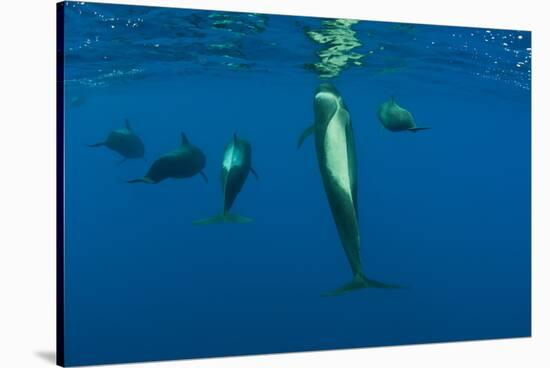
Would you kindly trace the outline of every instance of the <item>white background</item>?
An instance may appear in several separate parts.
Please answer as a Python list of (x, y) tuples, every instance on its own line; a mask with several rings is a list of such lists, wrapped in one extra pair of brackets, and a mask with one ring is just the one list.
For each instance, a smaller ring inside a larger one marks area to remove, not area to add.
[[(52, 367), (55, 347), (55, 0), (13, 0), (4, 3), (0, 15), (0, 319), (0, 367)], [(458, 1), (398, 0), (359, 1), (347, 0), (326, 1), (318, 0), (230, 0), (204, 1), (163, 0), (121, 1), (113, 0), (109, 2), (302, 15), (309, 15), (423, 23), (533, 30), (533, 338), (525, 339), (457, 343), (306, 353), (139, 364), (132, 366), (141, 367), (291, 367), (313, 366), (318, 367), (401, 367), (405, 366), (440, 367), (529, 367), (550, 366), (549, 317), (549, 236), (548, 227), (550, 182), (548, 172), (550, 168), (549, 100), (550, 40), (549, 13), (544, 1), (462, 0)]]

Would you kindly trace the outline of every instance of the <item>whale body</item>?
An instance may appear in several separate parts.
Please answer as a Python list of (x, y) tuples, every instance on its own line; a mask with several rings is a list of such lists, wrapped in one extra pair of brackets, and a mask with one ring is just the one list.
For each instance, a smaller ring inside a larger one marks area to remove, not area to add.
[(357, 161), (353, 131), (349, 112), (342, 98), (334, 86), (324, 83), (318, 87), (314, 99), (314, 124), (303, 132), (298, 143), (298, 148), (309, 135), (314, 134), (318, 163), (324, 188), (339, 236), (352, 272), (352, 281), (325, 295), (339, 295), (353, 290), (371, 287), (386, 288), (395, 287), (368, 278), (363, 274), (360, 253), (360, 239), (358, 217), (357, 194)]
[(202, 151), (194, 145), (190, 144), (185, 134), (181, 132), (181, 143), (179, 147), (161, 156), (153, 162), (145, 177), (128, 181), (128, 183), (140, 183), (156, 184), (168, 178), (178, 179), (191, 177), (197, 174), (201, 175), (206, 182), (207, 178), (203, 171), (206, 163), (206, 158)]
[(429, 127), (417, 127), (414, 119), (411, 113), (407, 110), (398, 105), (393, 96), (390, 100), (381, 104), (378, 110), (378, 117), (382, 125), (391, 132), (407, 131), (414, 132), (430, 129)]
[(229, 213), (230, 209), (245, 183), (250, 172), (258, 179), (258, 175), (252, 166), (252, 151), (250, 143), (234, 134), (233, 138), (225, 147), (221, 173), (221, 180), (223, 199), (223, 212), (217, 216), (193, 222), (196, 224), (208, 224), (228, 222), (235, 223), (247, 223), (252, 221), (252, 219), (234, 214)]
[(76, 95), (71, 98), (69, 102), (69, 106), (74, 107), (79, 107), (83, 105), (86, 101), (86, 97), (83, 95)]
[(125, 119), (125, 128), (118, 129), (110, 132), (106, 140), (98, 143), (89, 145), (89, 147), (106, 147), (114, 151), (124, 157), (121, 163), (128, 159), (136, 159), (144, 157), (145, 147), (140, 137), (135, 134), (130, 125), (128, 119)]

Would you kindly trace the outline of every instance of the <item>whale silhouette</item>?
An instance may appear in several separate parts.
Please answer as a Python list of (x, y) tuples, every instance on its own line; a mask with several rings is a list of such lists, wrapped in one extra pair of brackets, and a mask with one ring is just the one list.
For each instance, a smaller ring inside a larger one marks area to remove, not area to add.
[(128, 183), (139, 183), (156, 184), (166, 179), (171, 178), (178, 179), (191, 177), (199, 173), (207, 183), (208, 180), (203, 171), (206, 163), (206, 158), (202, 151), (194, 145), (190, 144), (185, 134), (181, 132), (181, 143), (179, 147), (161, 156), (154, 161), (147, 173), (144, 177), (128, 181)]
[(246, 140), (239, 138), (234, 134), (233, 139), (225, 146), (221, 175), (221, 180), (223, 196), (223, 212), (216, 216), (201, 220), (194, 221), (195, 224), (208, 224), (228, 222), (233, 223), (247, 223), (252, 221), (252, 219), (234, 214), (230, 214), (229, 212), (237, 196), (241, 190), (250, 172), (258, 179), (258, 176), (251, 163), (251, 158), (252, 154), (251, 145)]
[(87, 145), (90, 147), (95, 148), (104, 146), (120, 154), (123, 158), (120, 163), (124, 162), (128, 159), (133, 159), (144, 158), (145, 148), (143, 143), (139, 136), (136, 135), (132, 129), (127, 118), (125, 121), (125, 128), (118, 129), (110, 132), (106, 140), (95, 144)]
[(418, 131), (430, 129), (429, 127), (417, 127), (414, 119), (411, 113), (407, 110), (398, 105), (393, 96), (389, 101), (382, 103), (378, 110), (378, 117), (383, 126), (388, 130), (393, 132), (406, 131), (415, 133)]
[(298, 142), (298, 148), (309, 135), (313, 134), (315, 138), (315, 144), (318, 162), (324, 188), (338, 233), (353, 275), (352, 281), (325, 295), (338, 295), (354, 290), (366, 288), (393, 288), (397, 286), (387, 284), (367, 278), (363, 273), (361, 264), (357, 198), (357, 161), (353, 131), (349, 112), (342, 98), (334, 86), (324, 83), (318, 87), (314, 99), (314, 124), (303, 132)]

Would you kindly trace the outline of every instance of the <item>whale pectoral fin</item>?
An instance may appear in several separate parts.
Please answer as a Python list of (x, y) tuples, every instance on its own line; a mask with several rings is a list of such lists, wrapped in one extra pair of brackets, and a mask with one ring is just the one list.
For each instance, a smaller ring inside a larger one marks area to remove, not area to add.
[(205, 181), (207, 184), (208, 182), (208, 178), (204, 172), (202, 171), (200, 171), (200, 174)]
[(352, 281), (343, 285), (343, 286), (337, 289), (327, 293), (323, 293), (322, 296), (337, 296), (342, 295), (349, 292), (361, 289), (369, 288), (373, 288), (396, 289), (401, 287), (396, 285), (387, 284), (374, 280), (366, 278), (363, 274), (358, 274), (354, 276)]
[(307, 137), (314, 133), (315, 129), (315, 125), (312, 125), (304, 130), (299, 138), (297, 147), (299, 149)]
[(255, 171), (253, 167), (250, 167), (250, 171), (254, 176), (257, 179), (255, 180), (259, 180), (259, 176), (256, 171)]
[(413, 128), (409, 128), (408, 130), (414, 133), (418, 132), (416, 131), (428, 130), (432, 128), (430, 127), (415, 127)]

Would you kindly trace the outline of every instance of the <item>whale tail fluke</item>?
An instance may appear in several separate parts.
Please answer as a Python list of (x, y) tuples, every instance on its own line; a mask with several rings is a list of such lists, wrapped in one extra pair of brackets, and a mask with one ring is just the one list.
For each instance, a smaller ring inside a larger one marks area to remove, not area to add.
[(414, 133), (419, 132), (417, 131), (428, 130), (432, 128), (430, 127), (415, 127), (413, 128), (409, 128), (408, 130)]
[(361, 273), (355, 275), (352, 281), (335, 290), (321, 294), (324, 296), (338, 296), (356, 290), (364, 289), (369, 288), (374, 288), (395, 289), (400, 288), (400, 286), (383, 283), (366, 277)]
[(209, 218), (193, 221), (193, 224), (200, 225), (212, 224), (229, 223), (238, 223), (243, 224), (252, 222), (253, 220), (250, 218), (234, 214), (230, 214), (220, 214)]
[(149, 178), (145, 177), (141, 178), (140, 178), (127, 181), (127, 183), (140, 183), (155, 184), (155, 182)]

